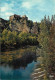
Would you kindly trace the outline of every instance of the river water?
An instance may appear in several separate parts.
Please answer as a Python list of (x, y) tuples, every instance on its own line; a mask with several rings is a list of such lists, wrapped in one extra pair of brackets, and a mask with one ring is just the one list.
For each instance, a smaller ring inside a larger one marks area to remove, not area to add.
[[(0, 61), (4, 64), (0, 65), (0, 80), (31, 80), (31, 75), (35, 67), (35, 63), (36, 64), (38, 63), (33, 60), (30, 61), (30, 59), (28, 63), (21, 62), (27, 65), (23, 66), (19, 65), (19, 66), (15, 68), (12, 66), (15, 66), (11, 63), (11, 64), (13, 65), (8, 64), (9, 60), (11, 62), (12, 61), (12, 58), (14, 58), (14, 57), (11, 57), (12, 56), (14, 56), (15, 53), (15, 55), (15, 59), (19, 57), (20, 57), (20, 55), (17, 54), (20, 54), (16, 52), (20, 52), (21, 56), (23, 54), (24, 53), (28, 54), (26, 53), (29, 51), (31, 54), (33, 52), (34, 54), (35, 50), (33, 50), (37, 48), (33, 47), (35, 48), (31, 47), (32, 48), (28, 48), (17, 50), (18, 51), (5, 52), (1, 53), (2, 55), (1, 56), (2, 60), (1, 58), (2, 61)], [(10, 54), (12, 53), (12, 55)], [(17, 64), (19, 64), (18, 62)], [(30, 51), (31, 51), (32, 52), (30, 52)], [(7, 59), (7, 57), (8, 57), (8, 58)], [(31, 57), (30, 56), (30, 58), (31, 58)], [(16, 64), (16, 66), (17, 66), (17, 65)], [(22, 54), (21, 54), (21, 53), (22, 53)], [(17, 57), (17, 56), (18, 56), (18, 57)]]
[(35, 64), (37, 63), (33, 61), (32, 63), (28, 64), (29, 65), (25, 68), (19, 67), (21, 68), (16, 69), (12, 69), (14, 68), (8, 66), (8, 65), (4, 67), (5, 66), (0, 66), (0, 74), (1, 72), (0, 79), (3, 80), (31, 80), (31, 73), (33, 72)]

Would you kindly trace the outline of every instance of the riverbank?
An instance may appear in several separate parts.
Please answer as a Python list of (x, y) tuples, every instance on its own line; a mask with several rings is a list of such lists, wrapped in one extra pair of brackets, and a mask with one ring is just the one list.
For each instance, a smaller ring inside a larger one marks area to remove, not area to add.
[(4, 52), (9, 51), (17, 50), (21, 48), (24, 49), (25, 48), (29, 48), (31, 46), (39, 46), (37, 44), (33, 45), (35, 44), (31, 45), (33, 44), (29, 45), (13, 45), (15, 46), (10, 45), (10, 47), (8, 44), (8, 48), (5, 44), (5, 46), (1, 46), (1, 48), (0, 52)]
[(45, 68), (43, 63), (42, 65), (42, 57), (38, 57), (37, 60), (38, 62), (39, 60), (39, 64), (37, 64), (36, 63), (35, 68), (32, 74), (31, 75), (32, 80), (55, 80), (55, 73), (51, 72), (52, 73), (47, 72), (46, 68)]

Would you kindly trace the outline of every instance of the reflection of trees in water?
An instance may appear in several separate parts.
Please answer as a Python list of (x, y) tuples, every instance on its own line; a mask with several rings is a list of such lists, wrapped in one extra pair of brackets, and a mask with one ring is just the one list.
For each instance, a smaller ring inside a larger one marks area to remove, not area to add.
[(36, 51), (36, 46), (30, 46), (22, 48), (21, 48), (17, 50), (9, 51), (5, 52), (1, 52), (0, 59), (1, 59), (1, 63), (7, 63), (15, 59), (17, 59), (21, 57), (25, 54), (27, 54), (27, 52), (31, 53), (35, 53)]
[[(4, 65), (7, 65), (8, 64), (10, 67), (13, 67), (13, 68), (20, 68), (21, 67), (25, 68), (28, 64), (31, 63), (33, 60), (36, 61), (36, 50), (35, 50), (36, 48), (34, 47), (34, 48), (32, 47), (33, 48), (25, 49), (24, 51), (22, 48), (21, 51), (20, 50), (12, 53), (12, 52), (5, 53), (1, 55), (1, 63), (2, 65), (4, 64)], [(19, 53), (20, 52), (20, 53)]]
[(11, 62), (8, 64), (14, 67), (12, 68), (17, 68), (24, 67), (24, 68), (30, 63), (34, 60), (35, 62), (36, 60), (36, 54), (34, 53), (30, 53), (28, 52), (20, 58), (16, 59), (15, 59)]

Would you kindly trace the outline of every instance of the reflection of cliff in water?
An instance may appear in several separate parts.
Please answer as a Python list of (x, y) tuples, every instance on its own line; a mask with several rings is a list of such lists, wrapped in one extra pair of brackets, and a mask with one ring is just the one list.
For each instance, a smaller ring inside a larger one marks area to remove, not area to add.
[(33, 53), (29, 52), (31, 53), (28, 52), (21, 57), (22, 58), (15, 59), (11, 62), (8, 64), (14, 68), (18, 68), (23, 67), (25, 68), (28, 64), (34, 61), (36, 61), (36, 53)]

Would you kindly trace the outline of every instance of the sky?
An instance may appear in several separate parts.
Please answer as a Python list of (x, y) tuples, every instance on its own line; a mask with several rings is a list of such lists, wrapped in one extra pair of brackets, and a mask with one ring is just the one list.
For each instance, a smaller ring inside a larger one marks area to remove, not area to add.
[(0, 0), (0, 10), (1, 12), (0, 17), (7, 20), (10, 18), (8, 17), (15, 14), (19, 15), (23, 16), (21, 15), (26, 15), (28, 18), (29, 19), (33, 21), (37, 21), (37, 22), (41, 21), (41, 18), (42, 20), (45, 15), (48, 16), (49, 15), (50, 16), (55, 14), (55, 0)]

